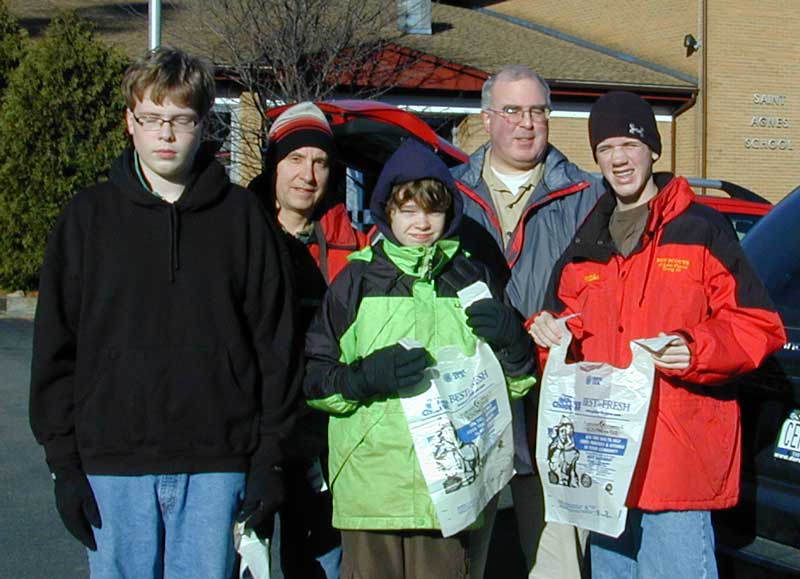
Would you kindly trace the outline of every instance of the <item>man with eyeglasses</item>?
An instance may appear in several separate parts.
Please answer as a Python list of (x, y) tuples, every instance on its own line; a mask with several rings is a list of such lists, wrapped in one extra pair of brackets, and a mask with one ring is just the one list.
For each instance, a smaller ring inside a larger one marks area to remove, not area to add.
[[(461, 237), (466, 249), (495, 269), (504, 269), (508, 279), (506, 294), (523, 319), (540, 310), (551, 272), (558, 258), (568, 245), (578, 226), (604, 191), (601, 182), (568, 161), (564, 155), (549, 142), (549, 116), (552, 108), (549, 85), (540, 75), (524, 65), (508, 65), (487, 80), (482, 89), (482, 121), (490, 141), (472, 154), (469, 162), (452, 170), (462, 186), (465, 220)], [(534, 470), (528, 443), (528, 434), (535, 419), (535, 397), (528, 397), (525, 405), (518, 403), (512, 406), (516, 449), (515, 466), (517, 473), (510, 483), (521, 544), (530, 578), (580, 578), (583, 551), (582, 538), (574, 527), (544, 522), (544, 508), (541, 484)], [(489, 523), (472, 535), (472, 578), (482, 578), (496, 502), (487, 511)]]
[(30, 403), (31, 428), (45, 452), (54, 482), (57, 509), (67, 530), (87, 547), (92, 578), (147, 577), (231, 577), (235, 555), (232, 531), (237, 516), (255, 530), (269, 523), (285, 496), (279, 441), (289, 430), (298, 391), (289, 263), (277, 226), (253, 193), (231, 184), (222, 166), (201, 150), (203, 127), (214, 100), (214, 79), (210, 65), (175, 48), (159, 48), (131, 65), (121, 85), (127, 103), (126, 124), (132, 143), (112, 165), (109, 179), (77, 193), (57, 221), (45, 252), (35, 324)]

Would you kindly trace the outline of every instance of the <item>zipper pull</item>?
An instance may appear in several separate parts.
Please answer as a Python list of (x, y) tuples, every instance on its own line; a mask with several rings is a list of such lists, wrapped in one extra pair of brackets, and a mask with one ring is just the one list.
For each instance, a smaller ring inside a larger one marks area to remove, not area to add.
[(433, 258), (435, 253), (435, 248), (424, 248), (422, 270), (422, 278), (428, 281), (432, 279), (433, 262)]

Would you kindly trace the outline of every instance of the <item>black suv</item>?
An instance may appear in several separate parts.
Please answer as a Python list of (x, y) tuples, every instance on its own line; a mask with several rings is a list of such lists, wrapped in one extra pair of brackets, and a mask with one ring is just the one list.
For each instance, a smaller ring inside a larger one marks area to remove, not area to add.
[(721, 552), (769, 569), (770, 577), (800, 575), (800, 186), (755, 225), (742, 242), (745, 251), (759, 276), (765, 284), (782, 317), (788, 336), (788, 342), (759, 369), (743, 378), (738, 386), (742, 415), (743, 455), (742, 494), (740, 503), (736, 508), (716, 514), (717, 538)]

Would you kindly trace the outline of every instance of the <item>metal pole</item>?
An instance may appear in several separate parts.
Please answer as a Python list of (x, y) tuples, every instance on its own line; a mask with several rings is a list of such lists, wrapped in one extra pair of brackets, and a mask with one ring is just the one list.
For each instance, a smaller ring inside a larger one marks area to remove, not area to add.
[(149, 8), (148, 12), (149, 18), (149, 49), (152, 50), (159, 48), (161, 44), (161, 0), (149, 0)]

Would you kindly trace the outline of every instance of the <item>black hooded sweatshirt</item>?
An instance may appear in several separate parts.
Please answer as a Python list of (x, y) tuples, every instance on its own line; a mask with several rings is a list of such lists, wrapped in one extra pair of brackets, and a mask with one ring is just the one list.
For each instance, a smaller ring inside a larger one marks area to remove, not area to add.
[(51, 467), (80, 466), (86, 473), (127, 475), (187, 472), (245, 471), (256, 448), (259, 461), (279, 461), (278, 439), (288, 428), (297, 391), (295, 350), (288, 257), (276, 226), (252, 193), (232, 184), (217, 161), (197, 162), (192, 180), (176, 204), (167, 203), (146, 190), (134, 171), (133, 149), (127, 149), (111, 168), (111, 179), (76, 194), (57, 221), (46, 248), (35, 321), (30, 404), (31, 425)]

